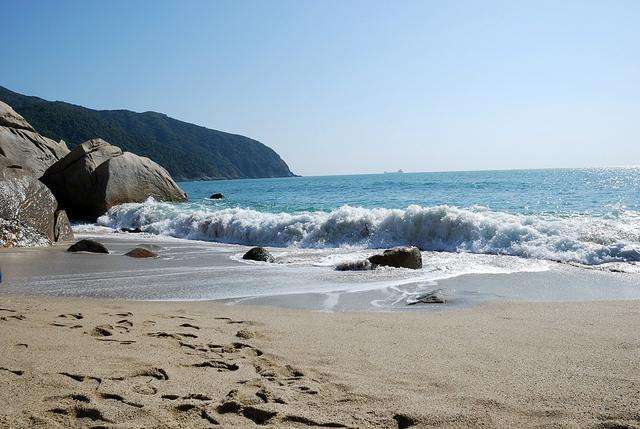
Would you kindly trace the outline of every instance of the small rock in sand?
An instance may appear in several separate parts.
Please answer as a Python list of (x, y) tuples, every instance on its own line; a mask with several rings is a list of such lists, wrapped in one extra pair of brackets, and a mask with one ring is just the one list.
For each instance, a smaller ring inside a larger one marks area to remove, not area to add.
[(158, 257), (158, 254), (146, 248), (140, 247), (136, 247), (124, 255), (135, 258), (153, 258)]
[(69, 252), (82, 252), (99, 253), (108, 254), (109, 252), (107, 248), (102, 244), (94, 240), (87, 239), (83, 239), (70, 246), (67, 250)]

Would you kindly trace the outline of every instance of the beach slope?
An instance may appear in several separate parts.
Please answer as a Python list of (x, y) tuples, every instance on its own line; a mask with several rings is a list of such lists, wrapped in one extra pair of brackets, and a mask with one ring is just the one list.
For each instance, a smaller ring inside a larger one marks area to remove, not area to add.
[(0, 427), (249, 427), (260, 425), (275, 427), (633, 427), (640, 425), (640, 339), (640, 310), (635, 301), (575, 303), (491, 303), (469, 309), (424, 313), (331, 313), (206, 302), (143, 302), (3, 295), (0, 299), (0, 398)]

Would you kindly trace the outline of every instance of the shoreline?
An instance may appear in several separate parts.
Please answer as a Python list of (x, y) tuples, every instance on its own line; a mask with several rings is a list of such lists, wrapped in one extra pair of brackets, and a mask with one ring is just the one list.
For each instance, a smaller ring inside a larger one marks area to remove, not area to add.
[[(72, 297), (86, 297), (151, 301), (218, 301), (274, 305), (286, 308), (301, 308), (332, 311), (387, 311), (428, 312), (440, 308), (467, 308), (489, 301), (544, 301), (548, 302), (640, 299), (640, 273), (620, 273), (508, 256), (437, 252), (423, 252), (424, 270), (392, 269), (344, 272), (333, 270), (335, 264), (346, 259), (363, 259), (375, 249), (318, 249), (268, 248), (276, 257), (278, 263), (265, 263), (241, 260), (241, 256), (249, 248), (245, 246), (135, 234), (82, 234), (78, 238), (94, 238), (104, 243), (111, 252), (107, 255), (65, 252), (66, 245), (58, 245), (47, 248), (24, 248), (0, 249), (0, 265), (3, 272), (0, 295), (9, 293)], [(443, 289), (447, 304), (405, 305), (416, 296), (435, 289)], [(152, 245), (159, 254), (159, 258), (139, 259), (124, 256), (126, 252), (139, 245)]]
[(0, 400), (9, 405), (0, 413), (0, 425), (43, 427), (96, 425), (115, 426), (121, 424), (164, 427), (215, 427), (252, 427), (259, 423), (271, 427), (307, 427), (315, 425), (355, 427), (424, 427), (439, 426), (456, 427), (553, 426), (610, 427), (615, 423), (629, 427), (640, 424), (636, 411), (640, 406), (638, 366), (640, 312), (635, 301), (614, 301), (566, 303), (487, 303), (471, 308), (437, 312), (328, 312), (246, 305), (231, 306), (213, 302), (147, 302), (104, 299), (1, 296), (0, 343), (5, 351), (0, 357)]

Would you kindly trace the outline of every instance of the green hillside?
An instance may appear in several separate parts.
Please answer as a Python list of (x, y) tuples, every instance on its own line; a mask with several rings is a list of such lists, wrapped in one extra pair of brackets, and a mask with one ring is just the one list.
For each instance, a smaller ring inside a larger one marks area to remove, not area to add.
[(288, 177), (293, 175), (289, 168), (276, 152), (258, 141), (242, 136), (214, 130), (177, 120), (160, 113), (152, 112), (138, 113), (125, 110), (95, 110), (59, 101), (52, 102), (36, 97), (22, 95), (0, 86), (0, 99), (11, 106), (27, 120), (41, 134), (56, 140), (63, 139), (71, 148), (91, 138), (101, 138), (127, 151), (150, 158), (166, 168), (176, 180), (242, 178)]

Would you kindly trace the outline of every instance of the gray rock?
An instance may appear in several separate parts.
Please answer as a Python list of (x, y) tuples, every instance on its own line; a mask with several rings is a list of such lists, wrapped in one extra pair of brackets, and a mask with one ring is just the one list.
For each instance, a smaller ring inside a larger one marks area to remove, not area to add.
[(63, 208), (67, 211), (72, 219), (95, 219), (116, 205), (133, 202), (144, 202), (149, 196), (161, 201), (186, 201), (186, 195), (176, 184), (165, 169), (149, 159), (125, 152), (101, 139), (95, 139), (86, 142), (73, 149), (68, 155), (54, 164), (46, 171), (41, 180), (51, 189)]
[(373, 255), (367, 259), (374, 265), (388, 266), (402, 268), (418, 269), (422, 268), (422, 257), (420, 251), (417, 247), (398, 247), (386, 250), (381, 254)]
[(214, 193), (208, 198), (211, 199), (224, 199), (224, 195), (221, 193)]
[(49, 240), (38, 231), (30, 227), (26, 226), (15, 220), (8, 220), (0, 218), (0, 248), (5, 247), (17, 247), (40, 246), (46, 246), (51, 244)]
[(69, 252), (82, 252), (99, 253), (108, 254), (109, 252), (107, 248), (102, 244), (94, 240), (87, 239), (83, 239), (70, 246), (67, 250)]
[(0, 102), (0, 126), (2, 126), (20, 129), (25, 129), (31, 131), (35, 131), (29, 123), (20, 115), (16, 112), (7, 104), (1, 101)]
[(54, 233), (54, 237), (56, 242), (62, 242), (71, 241), (75, 238), (68, 218), (64, 210), (58, 210), (55, 214)]
[(267, 262), (275, 262), (275, 258), (263, 247), (254, 247), (248, 251), (243, 255), (243, 259), (248, 260), (260, 261)]
[(337, 265), (335, 269), (338, 271), (359, 271), (372, 270), (376, 267), (368, 260), (362, 260), (360, 261), (350, 261), (341, 263)]
[(407, 302), (407, 305), (414, 305), (419, 303), (432, 304), (436, 303), (437, 304), (446, 303), (447, 301), (446, 297), (442, 289), (437, 289), (418, 296), (412, 301)]
[(70, 152), (63, 141), (57, 142), (42, 136), (35, 131), (28, 122), (6, 104), (0, 101), (0, 154), (11, 161), (11, 163), (22, 166), (23, 168), (31, 170), (36, 177), (40, 177), (48, 167)]
[[(0, 219), (4, 220), (2, 228), (6, 230), (0, 234), (4, 237), (3, 242), (4, 247), (12, 246), (45, 245), (50, 244), (55, 241), (55, 214), (58, 205), (52, 193), (34, 176), (30, 170), (14, 164), (7, 158), (0, 156)], [(18, 228), (25, 228), (24, 232), (20, 233)]]
[(136, 247), (130, 251), (125, 254), (125, 256), (127, 256), (135, 258), (153, 258), (158, 257), (158, 254), (146, 248), (142, 247)]

